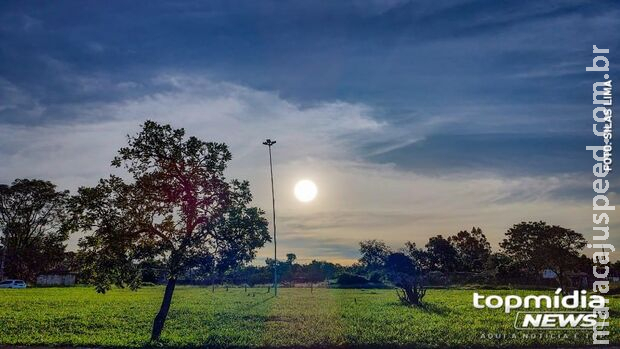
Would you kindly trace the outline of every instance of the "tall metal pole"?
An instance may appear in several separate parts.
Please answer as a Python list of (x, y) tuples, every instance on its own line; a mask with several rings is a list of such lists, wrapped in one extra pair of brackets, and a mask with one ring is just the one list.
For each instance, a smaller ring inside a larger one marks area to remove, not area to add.
[(277, 272), (278, 267), (277, 252), (277, 234), (276, 223), (275, 200), (274, 182), (273, 175), (273, 170), (272, 157), (271, 146), (277, 143), (268, 138), (263, 144), (268, 146), (269, 152), (270, 171), (271, 181), (272, 199), (273, 221), (273, 227), (274, 249), (274, 296), (278, 297), (277, 296), (278, 285)]

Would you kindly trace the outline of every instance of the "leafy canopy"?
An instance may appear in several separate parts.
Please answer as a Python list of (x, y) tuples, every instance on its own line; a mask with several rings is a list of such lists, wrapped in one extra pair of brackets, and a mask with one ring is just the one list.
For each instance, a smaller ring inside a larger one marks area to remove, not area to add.
[(10, 185), (0, 185), (0, 243), (6, 250), (5, 276), (33, 281), (39, 273), (53, 268), (62, 261), (65, 248), (65, 242), (74, 227), (68, 211), (67, 205), (68, 191), (56, 191), (56, 186), (49, 181), (24, 179), (17, 179)]
[(506, 254), (520, 265), (534, 273), (547, 269), (553, 270), (558, 276), (558, 281), (562, 282), (563, 276), (566, 272), (571, 271), (579, 264), (580, 251), (585, 247), (586, 241), (582, 234), (570, 229), (555, 225), (551, 226), (542, 221), (537, 222), (523, 222), (516, 224), (506, 232), (506, 237), (500, 244)]
[(79, 212), (82, 228), (92, 230), (92, 234), (80, 242), (83, 260), (88, 262), (88, 273), (99, 291), (104, 291), (114, 284), (121, 286), (126, 284), (133, 288), (139, 286), (140, 276), (136, 261), (157, 259), (162, 261), (169, 278), (174, 279), (192, 268), (205, 264), (212, 268), (225, 269), (247, 262), (254, 258), (256, 249), (263, 246), (270, 239), (261, 209), (249, 206), (252, 199), (248, 181), (227, 181), (223, 173), (231, 156), (226, 144), (202, 141), (194, 137), (185, 137), (185, 130), (147, 120), (138, 136), (128, 137), (128, 146), (120, 149), (111, 165), (125, 168), (132, 177), (131, 183), (113, 175), (100, 181), (96, 188), (79, 188), (79, 194), (75, 199), (75, 210)]

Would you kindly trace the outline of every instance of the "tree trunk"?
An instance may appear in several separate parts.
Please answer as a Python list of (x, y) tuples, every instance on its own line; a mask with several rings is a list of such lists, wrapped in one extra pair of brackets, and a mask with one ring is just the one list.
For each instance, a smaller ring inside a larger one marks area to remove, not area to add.
[(163, 300), (159, 311), (154, 320), (153, 325), (151, 337), (151, 341), (155, 341), (159, 340), (162, 331), (164, 326), (165, 321), (167, 317), (171, 303), (172, 298), (176, 282), (176, 278), (169, 278), (165, 291)]
[(560, 289), (562, 289), (562, 293), (563, 295), (567, 295), (569, 294), (569, 290), (567, 288), (568, 285), (566, 285), (565, 281), (565, 275), (561, 272), (556, 272), (558, 284)]

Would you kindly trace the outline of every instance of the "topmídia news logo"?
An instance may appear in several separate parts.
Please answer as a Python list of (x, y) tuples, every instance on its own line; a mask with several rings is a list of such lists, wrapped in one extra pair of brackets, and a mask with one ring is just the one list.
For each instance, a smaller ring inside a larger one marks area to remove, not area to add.
[(553, 296), (545, 295), (530, 295), (523, 297), (516, 295), (499, 296), (495, 295), (484, 296), (476, 292), (473, 296), (473, 306), (478, 309), (498, 309), (503, 308), (505, 313), (509, 314), (517, 309), (515, 318), (514, 327), (519, 330), (540, 329), (592, 330), (597, 326), (599, 318), (604, 318), (603, 310), (606, 305), (606, 299), (602, 296), (594, 294), (588, 295), (586, 291), (574, 291), (570, 294), (564, 296), (561, 289), (557, 289)]

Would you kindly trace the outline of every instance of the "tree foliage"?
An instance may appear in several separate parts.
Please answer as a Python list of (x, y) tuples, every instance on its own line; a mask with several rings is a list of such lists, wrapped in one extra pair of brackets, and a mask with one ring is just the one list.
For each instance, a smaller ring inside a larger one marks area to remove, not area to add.
[(427, 263), (426, 251), (418, 250), (415, 243), (407, 242), (405, 250), (407, 254), (403, 252), (393, 252), (384, 241), (377, 240), (369, 240), (360, 242), (360, 251), (361, 255), (360, 262), (366, 271), (375, 279), (381, 279), (376, 272), (381, 272), (397, 289), (397, 294), (401, 302), (410, 305), (421, 305), (422, 299), (426, 292), (423, 282), (423, 276), (426, 271), (422, 265)]
[(433, 270), (444, 272), (456, 271), (459, 264), (459, 258), (458, 253), (454, 246), (446, 239), (441, 235), (436, 235), (438, 236), (431, 237), (426, 245), (425, 245), (430, 267)]
[(523, 222), (516, 224), (506, 232), (506, 237), (500, 244), (505, 253), (524, 268), (533, 273), (539, 273), (545, 269), (549, 269), (555, 272), (560, 288), (566, 288), (566, 273), (576, 268), (579, 264), (580, 251), (585, 247), (586, 241), (582, 234), (569, 229), (539, 221), (540, 222)]
[(473, 227), (471, 232), (464, 230), (459, 232), (455, 235), (448, 238), (449, 241), (457, 252), (459, 263), (458, 268), (460, 271), (475, 272), (479, 272), (483, 271), (491, 254), (491, 247), (486, 237), (480, 228)]
[(360, 242), (360, 249), (361, 257), (359, 261), (364, 268), (368, 271), (378, 270), (383, 268), (386, 260), (389, 255), (392, 252), (385, 242), (378, 240), (374, 239), (372, 240), (366, 240)]
[(397, 294), (400, 300), (405, 304), (418, 306), (422, 304), (422, 299), (426, 293), (426, 289), (423, 284), (423, 272), (409, 256), (401, 252), (392, 253), (387, 257), (385, 265), (386, 274), (391, 282), (398, 288)]
[(4, 264), (4, 276), (32, 281), (36, 279), (37, 274), (53, 268), (64, 259), (65, 242), (74, 228), (67, 206), (68, 191), (56, 191), (56, 186), (49, 181), (24, 179), (17, 179), (10, 185), (0, 185), (0, 244), (5, 247)]

